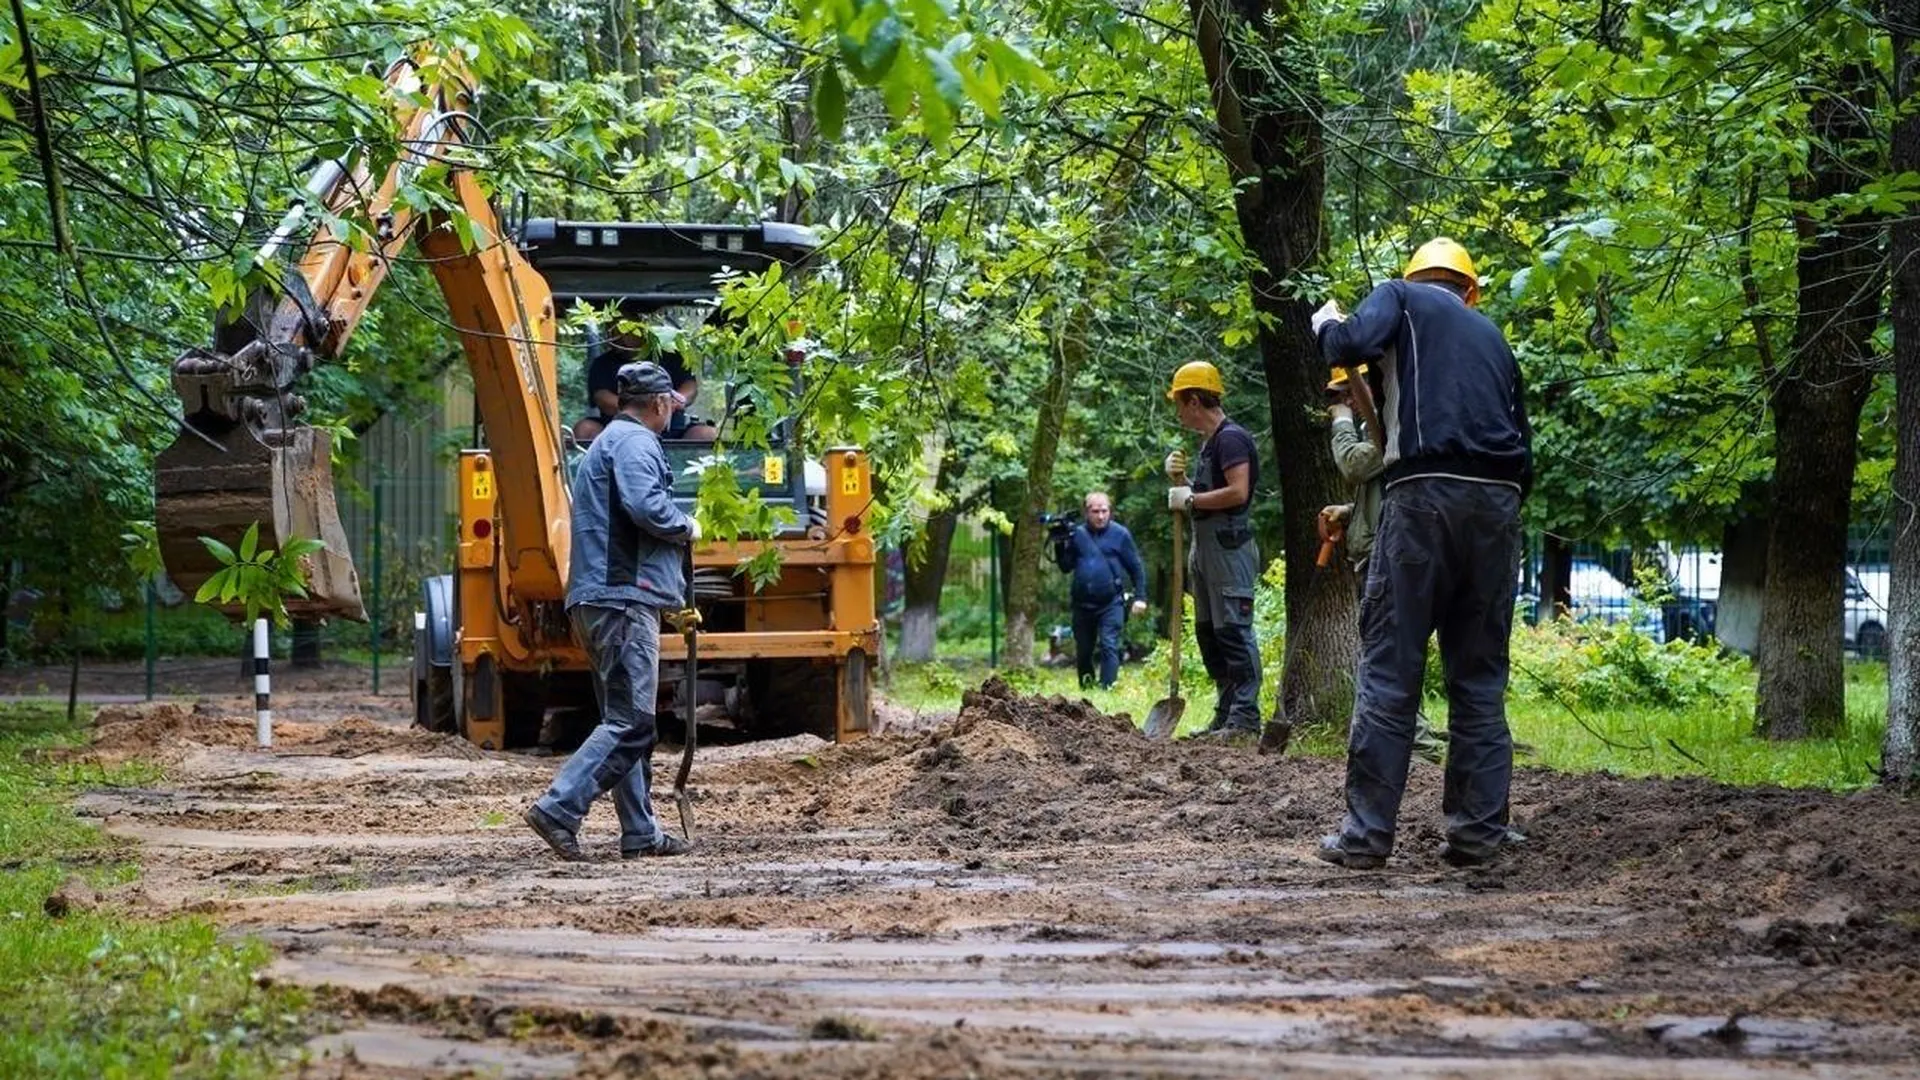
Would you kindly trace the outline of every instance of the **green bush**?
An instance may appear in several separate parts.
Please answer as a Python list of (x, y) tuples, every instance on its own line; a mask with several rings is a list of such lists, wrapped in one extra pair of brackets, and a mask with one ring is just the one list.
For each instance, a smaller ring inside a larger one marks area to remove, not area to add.
[(1751, 671), (1748, 661), (1711, 646), (1682, 641), (1659, 644), (1627, 623), (1582, 623), (1563, 618), (1533, 626), (1517, 626), (1511, 642), (1513, 696), (1596, 707), (1629, 704), (1672, 708), (1732, 702), (1751, 694)]

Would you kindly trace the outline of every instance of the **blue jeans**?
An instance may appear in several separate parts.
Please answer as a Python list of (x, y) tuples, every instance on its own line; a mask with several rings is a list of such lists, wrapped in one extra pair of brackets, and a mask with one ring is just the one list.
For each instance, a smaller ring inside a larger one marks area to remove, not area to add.
[(651, 807), (651, 755), (658, 737), (655, 712), (658, 683), (660, 614), (656, 609), (634, 602), (616, 608), (584, 603), (568, 611), (577, 639), (585, 645), (593, 671), (600, 723), (562, 767), (549, 790), (536, 803), (538, 810), (576, 833), (593, 800), (612, 789), (622, 829), (621, 850), (640, 851), (657, 845), (663, 835)]
[(1076, 648), (1076, 665), (1081, 685), (1088, 685), (1096, 675), (1095, 658), (1097, 652), (1099, 685), (1109, 689), (1117, 679), (1122, 634), (1126, 615), (1126, 606), (1123, 598), (1116, 598), (1103, 608), (1089, 609), (1076, 606), (1073, 610), (1073, 632)]

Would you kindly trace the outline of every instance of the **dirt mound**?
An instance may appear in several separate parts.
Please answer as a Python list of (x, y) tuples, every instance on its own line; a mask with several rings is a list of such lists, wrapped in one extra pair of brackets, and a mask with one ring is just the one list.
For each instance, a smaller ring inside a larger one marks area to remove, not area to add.
[(1702, 780), (1655, 780), (1563, 775), (1532, 769), (1515, 777), (1515, 804), (1534, 803), (1530, 825), (1533, 841), (1507, 872), (1507, 887), (1561, 889), (1605, 880), (1635, 902), (1675, 902), (1707, 919), (1737, 921), (1771, 953), (1812, 962), (1851, 956), (1900, 964), (1920, 961), (1920, 806), (1880, 791), (1838, 795), (1824, 791), (1730, 787)]
[[(189, 705), (168, 702), (104, 706), (96, 715), (89, 744), (70, 753), (74, 759), (110, 763), (136, 758), (165, 763), (177, 761), (193, 750), (214, 747), (248, 748), (257, 745), (254, 715), (234, 713), (208, 702)], [(363, 716), (350, 715), (334, 723), (311, 723), (277, 720), (273, 724), (274, 753), (351, 757), (380, 752), (436, 756), (480, 757), (483, 753), (456, 737), (382, 724)]]

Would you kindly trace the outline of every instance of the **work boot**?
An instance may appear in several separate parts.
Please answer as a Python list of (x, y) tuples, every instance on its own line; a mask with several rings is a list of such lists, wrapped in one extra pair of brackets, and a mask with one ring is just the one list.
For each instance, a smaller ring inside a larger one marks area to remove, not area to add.
[(1371, 870), (1383, 868), (1387, 860), (1386, 856), (1356, 853), (1345, 849), (1338, 835), (1329, 835), (1321, 838), (1316, 853), (1317, 857), (1324, 861), (1349, 870)]
[(568, 861), (584, 861), (585, 857), (580, 851), (575, 834), (553, 819), (536, 805), (528, 807), (522, 819), (544, 840), (561, 859)]
[(632, 848), (622, 847), (621, 855), (623, 859), (630, 859), (648, 857), (661, 857), (683, 855), (690, 852), (691, 846), (689, 842), (668, 833), (662, 832), (658, 840), (649, 847)]
[(1493, 863), (1499, 857), (1503, 844), (1483, 849), (1477, 848), (1469, 849), (1458, 846), (1451, 842), (1446, 842), (1441, 845), (1439, 852), (1440, 858), (1449, 865), (1457, 868), (1468, 869), (1484, 867)]

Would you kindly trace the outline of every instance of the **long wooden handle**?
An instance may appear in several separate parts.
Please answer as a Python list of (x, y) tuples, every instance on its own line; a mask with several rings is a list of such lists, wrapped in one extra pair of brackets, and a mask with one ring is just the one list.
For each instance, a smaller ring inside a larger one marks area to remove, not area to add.
[[(1172, 586), (1169, 609), (1170, 697), (1178, 697), (1180, 693), (1180, 665), (1182, 649), (1182, 630), (1184, 607), (1185, 513), (1179, 510), (1173, 510), (1173, 553)], [(1183, 470), (1177, 470), (1171, 478), (1174, 486), (1184, 486), (1187, 481)]]

